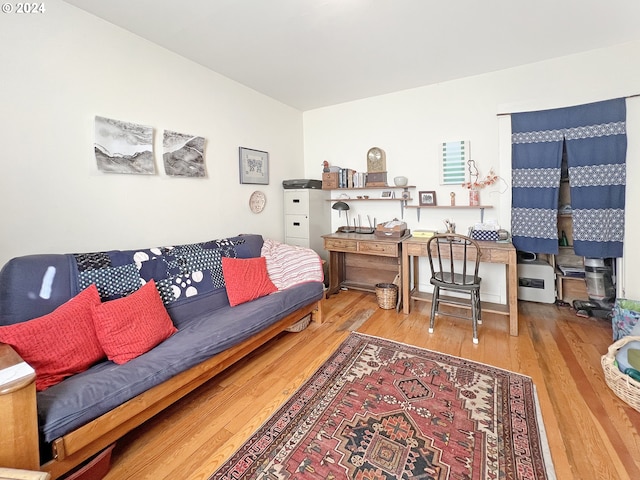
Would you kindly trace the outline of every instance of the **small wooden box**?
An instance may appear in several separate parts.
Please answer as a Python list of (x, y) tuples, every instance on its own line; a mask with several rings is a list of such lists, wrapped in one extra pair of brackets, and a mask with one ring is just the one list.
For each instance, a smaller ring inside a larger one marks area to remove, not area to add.
[(322, 177), (322, 189), (337, 189), (339, 184), (338, 185), (338, 180), (339, 172), (323, 172)]
[(375, 237), (390, 238), (399, 238), (403, 236), (408, 233), (407, 226), (406, 222), (396, 222), (397, 224), (390, 227), (386, 227), (386, 223), (377, 224), (375, 232)]
[(388, 186), (387, 181), (387, 172), (369, 172), (367, 175), (366, 186), (380, 187), (381, 186)]

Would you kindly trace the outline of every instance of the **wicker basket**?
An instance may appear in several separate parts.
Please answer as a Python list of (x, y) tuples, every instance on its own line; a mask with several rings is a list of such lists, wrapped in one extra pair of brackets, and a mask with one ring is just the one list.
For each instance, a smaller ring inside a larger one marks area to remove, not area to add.
[(308, 314), (296, 323), (285, 329), (285, 331), (289, 332), (298, 333), (302, 331), (307, 328), (310, 324), (311, 320), (311, 316), (312, 315)]
[(640, 336), (625, 336), (611, 345), (608, 350), (607, 354), (602, 356), (601, 361), (607, 385), (612, 389), (617, 396), (623, 400), (637, 411), (640, 412), (640, 382), (633, 379), (628, 375), (622, 373), (614, 363), (615, 357), (619, 349), (629, 342), (636, 340), (640, 341)]
[(396, 307), (398, 291), (398, 286), (393, 283), (379, 283), (375, 285), (375, 291), (379, 307), (383, 309), (393, 309)]

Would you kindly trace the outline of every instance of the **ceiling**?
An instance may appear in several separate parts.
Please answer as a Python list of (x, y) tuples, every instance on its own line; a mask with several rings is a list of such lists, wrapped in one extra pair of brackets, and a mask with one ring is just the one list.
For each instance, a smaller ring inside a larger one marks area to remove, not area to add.
[(66, 0), (71, 4), (257, 91), (302, 111), (517, 66), (609, 46), (640, 40), (640, 1), (634, 0), (253, 0)]

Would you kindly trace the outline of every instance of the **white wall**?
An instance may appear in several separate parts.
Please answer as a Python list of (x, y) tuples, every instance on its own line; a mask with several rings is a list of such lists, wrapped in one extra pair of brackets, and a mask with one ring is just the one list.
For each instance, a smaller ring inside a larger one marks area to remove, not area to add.
[[(456, 191), (459, 203), (464, 203), (465, 190), (437, 185), (438, 144), (445, 140), (467, 139), (483, 176), (491, 166), (510, 182), (509, 119), (496, 113), (560, 107), (640, 93), (640, 42), (483, 75), (301, 113), (62, 2), (49, 0), (45, 14), (0, 15), (0, 138), (3, 146), (0, 226), (0, 265), (15, 255), (46, 252), (79, 252), (199, 241), (244, 232), (256, 232), (275, 239), (283, 238), (281, 180), (287, 178), (320, 178), (322, 160), (364, 171), (366, 150), (375, 145), (386, 149), (389, 178), (405, 174), (417, 190), (437, 190), (439, 204), (448, 203), (450, 190)], [(156, 176), (111, 175), (98, 173), (93, 154), (93, 116), (100, 115), (155, 127)], [(167, 178), (162, 168), (162, 132), (165, 128), (206, 137), (207, 179)], [(635, 282), (635, 272), (640, 271), (640, 257), (630, 248), (640, 237), (640, 228), (634, 220), (640, 209), (640, 189), (627, 188), (627, 234), (622, 285), (628, 298), (640, 298), (640, 282)], [(240, 185), (238, 179), (238, 146), (270, 151), (270, 185)], [(442, 218), (454, 217), (461, 232), (479, 219), (478, 211), (436, 210), (425, 216), (424, 209), (419, 223), (413, 210), (404, 215), (411, 228), (442, 228)], [(628, 185), (640, 176), (639, 147), (640, 99), (628, 99)], [(482, 203), (494, 206), (486, 214), (509, 228), (510, 193), (500, 186), (482, 191)], [(352, 214), (370, 215), (380, 221), (401, 215), (398, 205), (352, 202)], [(497, 267), (489, 271), (493, 282), (485, 282), (483, 297), (504, 302), (502, 271)], [(258, 216), (248, 210), (249, 194), (259, 188), (267, 193), (267, 209)], [(342, 221), (333, 213), (334, 229)]]
[[(416, 190), (436, 190), (438, 205), (449, 205), (449, 192), (456, 191), (458, 204), (468, 204), (464, 188), (440, 186), (438, 180), (439, 143), (448, 140), (471, 140), (471, 157), (476, 160), (482, 177), (491, 167), (509, 183), (509, 188), (502, 182), (481, 192), (481, 203), (494, 206), (486, 211), (485, 218), (497, 220), (504, 228), (510, 229), (510, 117), (497, 114), (568, 106), (636, 94), (640, 93), (640, 43), (637, 42), (497, 72), (304, 112), (305, 168), (307, 177), (321, 171), (321, 162), (326, 159), (333, 165), (366, 170), (366, 151), (372, 146), (379, 146), (386, 151), (389, 182), (395, 175), (406, 175)], [(624, 277), (621, 282), (625, 289), (623, 294), (631, 298), (640, 298), (640, 282), (635, 281), (635, 273), (640, 271), (640, 258), (633, 249), (640, 239), (640, 226), (634, 221), (640, 211), (640, 190), (633, 187), (633, 181), (640, 178), (640, 98), (628, 99), (628, 146), (627, 167), (628, 177)], [(461, 233), (480, 219), (477, 211), (440, 209), (423, 211), (419, 223), (413, 210), (404, 215), (410, 229), (428, 228), (443, 229), (442, 219), (453, 216)], [(483, 299), (505, 303), (503, 272), (499, 266), (483, 266), (483, 275), (491, 280), (483, 282)], [(350, 203), (352, 215), (375, 215), (379, 221), (401, 215), (399, 208), (376, 202), (354, 202)], [(334, 213), (334, 229), (340, 221)], [(427, 278), (421, 278), (421, 284), (427, 283)]]
[[(303, 177), (302, 116), (299, 112), (58, 0), (46, 1), (46, 14), (0, 15), (0, 111), (0, 138), (2, 143), (0, 265), (15, 255), (52, 252), (61, 253), (133, 248), (199, 241), (253, 231), (275, 239), (283, 239), (282, 202), (282, 179)], [(97, 171), (93, 150), (95, 114), (154, 127), (156, 176), (103, 174)], [(166, 177), (162, 163), (162, 133), (164, 128), (205, 137), (207, 179)], [(270, 152), (270, 185), (239, 185), (238, 149), (239, 145)], [(252, 191), (260, 189), (267, 194), (267, 206), (259, 216), (250, 212), (247, 204)]]

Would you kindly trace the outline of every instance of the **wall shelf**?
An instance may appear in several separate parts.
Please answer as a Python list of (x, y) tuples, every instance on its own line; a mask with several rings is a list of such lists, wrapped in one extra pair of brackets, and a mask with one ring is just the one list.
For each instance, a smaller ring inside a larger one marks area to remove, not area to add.
[(420, 221), (420, 213), (421, 209), (479, 209), (481, 215), (480, 220), (481, 224), (484, 220), (484, 210), (488, 208), (493, 208), (493, 205), (480, 205), (476, 206), (464, 205), (426, 205), (406, 205), (406, 208), (411, 209), (416, 209), (417, 220)]
[(405, 186), (400, 186), (391, 185), (387, 186), (377, 186), (355, 187), (338, 188), (332, 189), (327, 190), (336, 191), (356, 190), (358, 191), (374, 189), (380, 190), (397, 189), (402, 189), (404, 190), (416, 188), (416, 186), (409, 185)]
[(333, 191), (357, 191), (378, 190), (382, 191), (389, 190), (393, 191), (402, 190), (403, 192), (400, 196), (396, 196), (388, 198), (377, 197), (373, 198), (370, 194), (367, 199), (362, 195), (358, 195), (354, 198), (349, 197), (345, 198), (331, 198), (326, 201), (333, 202), (341, 201), (345, 202), (360, 201), (372, 201), (395, 202), (400, 202), (401, 212), (401, 218), (404, 218), (404, 211), (405, 207), (408, 207), (407, 203), (413, 200), (409, 193), (410, 188), (415, 190), (416, 186), (407, 186), (372, 186), (353, 188), (347, 188), (327, 189)]

